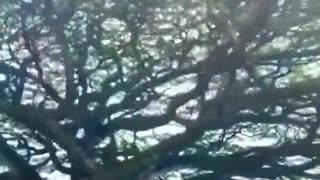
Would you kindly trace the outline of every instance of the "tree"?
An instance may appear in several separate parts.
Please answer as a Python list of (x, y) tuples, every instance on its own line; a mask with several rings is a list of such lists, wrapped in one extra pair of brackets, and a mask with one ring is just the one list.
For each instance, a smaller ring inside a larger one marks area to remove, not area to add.
[(1, 0), (0, 5), (0, 114), (0, 155), (4, 158), (3, 165), (10, 169), (0, 179), (27, 179), (38, 180), (45, 179), (54, 172), (63, 173), (59, 179), (86, 180), (122, 180), (167, 179), (172, 172), (184, 179), (194, 180), (263, 178), (270, 179), (319, 179), (319, 121), (319, 97), (320, 81), (317, 71), (319, 52), (319, 12), (320, 2), (316, 0), (238, 0), (91, 0)]

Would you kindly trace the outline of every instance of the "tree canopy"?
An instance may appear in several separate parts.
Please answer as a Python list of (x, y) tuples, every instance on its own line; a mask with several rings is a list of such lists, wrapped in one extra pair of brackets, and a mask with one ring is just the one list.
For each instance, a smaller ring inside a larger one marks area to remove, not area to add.
[(263, 178), (268, 179), (320, 179), (319, 135), (320, 117), (320, 81), (318, 63), (320, 55), (319, 42), (320, 0), (314, 0), (19, 0), (0, 0), (0, 154), (2, 166), (9, 170), (0, 175), (0, 179), (29, 180), (56, 179), (87, 180), (154, 180), (159, 179), (218, 180)]

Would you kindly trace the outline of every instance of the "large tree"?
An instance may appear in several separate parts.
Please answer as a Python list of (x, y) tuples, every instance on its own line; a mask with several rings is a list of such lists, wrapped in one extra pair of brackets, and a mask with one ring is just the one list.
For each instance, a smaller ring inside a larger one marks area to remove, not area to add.
[(0, 179), (19, 179), (41, 180), (59, 172), (60, 176), (52, 179), (95, 180), (131, 180), (166, 179), (173, 173), (183, 179), (195, 180), (260, 178), (273, 179), (320, 179), (319, 138), (320, 114), (319, 103), (320, 79), (317, 66), (320, 55), (319, 41), (320, 0), (314, 0), (86, 0), (0, 0), (0, 154), (3, 164), (10, 170), (0, 175)]

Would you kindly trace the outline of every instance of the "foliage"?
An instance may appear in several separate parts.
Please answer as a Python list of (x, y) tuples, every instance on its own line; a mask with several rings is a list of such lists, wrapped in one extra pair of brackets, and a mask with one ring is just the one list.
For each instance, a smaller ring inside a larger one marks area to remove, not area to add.
[(262, 178), (271, 179), (320, 179), (319, 164), (319, 99), (320, 80), (317, 74), (319, 53), (319, 13), (320, 1), (313, 0), (157, 0), (4, 0), (0, 2), (0, 134), (0, 154), (5, 160), (3, 165), (9, 167), (10, 179), (45, 179), (55, 172), (61, 173), (61, 178), (76, 180), (96, 180), (169, 179), (170, 174), (176, 178), (194, 180)]

